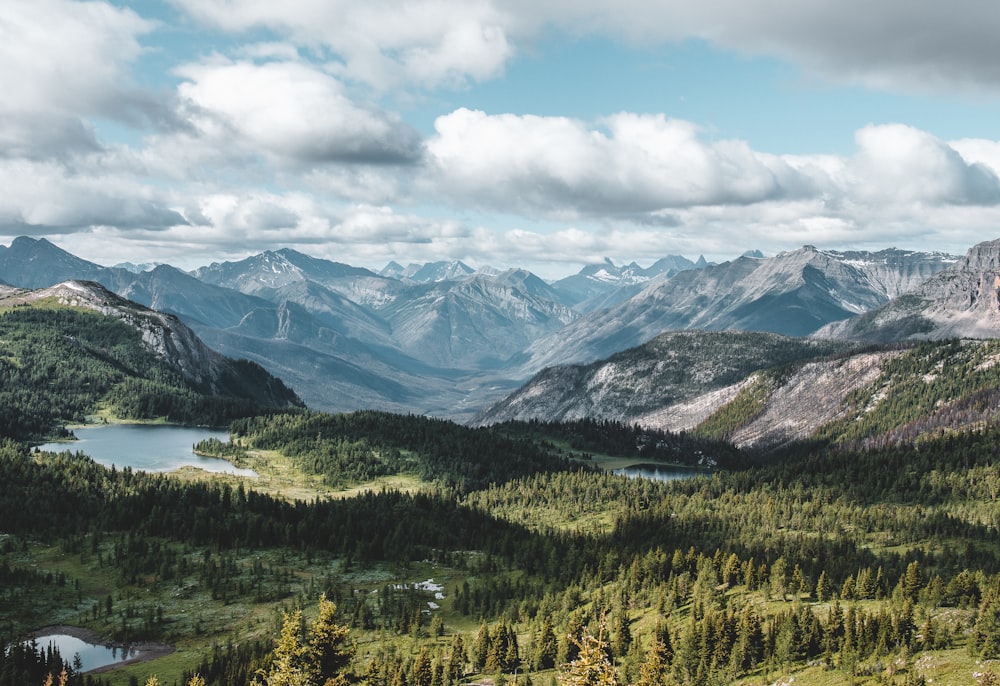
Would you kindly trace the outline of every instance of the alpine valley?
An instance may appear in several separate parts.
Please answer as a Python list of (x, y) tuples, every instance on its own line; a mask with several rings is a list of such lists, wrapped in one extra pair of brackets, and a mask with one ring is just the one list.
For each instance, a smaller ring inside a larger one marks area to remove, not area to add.
[[(529, 686), (996, 685), (1000, 676), (1000, 239), (973, 246), (964, 257), (899, 250), (842, 253), (810, 246), (768, 257), (752, 252), (720, 265), (668, 255), (651, 266), (596, 264), (551, 284), (522, 269), (475, 270), (460, 262), (387, 266), (379, 273), (282, 249), (186, 272), (165, 264), (106, 267), (77, 258), (47, 241), (21, 237), (0, 253), (0, 686)], [(226, 427), (192, 447), (201, 456), (227, 460), (244, 469), (220, 475), (186, 467), (167, 473), (102, 466), (70, 442), (75, 425), (127, 421)], [(96, 668), (44, 641), (55, 635), (109, 646), (120, 661)], [(59, 436), (67, 449), (38, 444)]]
[(364, 408), (419, 413), (468, 422), (545, 368), (572, 363), (590, 363), (639, 345), (666, 331), (758, 331), (801, 337), (891, 303), (945, 269), (975, 271), (977, 266), (949, 255), (889, 249), (874, 253), (821, 251), (811, 246), (767, 258), (751, 253), (730, 262), (714, 264), (669, 255), (650, 266), (602, 264), (585, 267), (580, 273), (550, 284), (522, 269), (475, 271), (460, 262), (386, 267), (381, 274), (284, 249), (262, 253), (238, 262), (212, 264), (188, 273), (163, 264), (143, 272), (133, 266), (105, 267), (75, 257), (47, 241), (23, 237), (0, 249), (0, 281), (23, 289), (45, 288), (70, 279), (94, 281), (124, 298), (179, 318), (214, 350), (231, 357), (255, 361), (294, 389), (311, 409), (345, 411)]

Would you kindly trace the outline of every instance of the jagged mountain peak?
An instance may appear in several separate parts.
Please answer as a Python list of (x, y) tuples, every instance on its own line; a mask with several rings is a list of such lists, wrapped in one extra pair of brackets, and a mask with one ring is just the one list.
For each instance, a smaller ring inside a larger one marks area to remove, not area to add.
[(831, 324), (816, 332), (816, 337), (841, 338), (876, 341), (890, 341), (914, 339), (936, 340), (955, 337), (983, 338), (1000, 336), (1000, 240), (990, 240), (973, 246), (963, 258), (953, 261), (950, 266), (922, 282), (919, 286), (879, 307), (848, 320)]
[(967, 270), (1000, 271), (1000, 238), (988, 241), (984, 241), (970, 248), (966, 255), (959, 263), (959, 268)]

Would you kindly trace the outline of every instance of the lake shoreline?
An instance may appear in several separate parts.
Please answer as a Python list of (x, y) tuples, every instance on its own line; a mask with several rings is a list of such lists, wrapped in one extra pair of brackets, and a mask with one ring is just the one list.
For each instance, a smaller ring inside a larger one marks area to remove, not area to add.
[[(107, 640), (94, 630), (70, 625), (52, 625), (30, 632), (26, 640), (34, 640), (40, 643), (47, 637), (58, 635), (66, 635), (94, 645), (101, 645), (125, 651), (135, 651), (135, 655), (124, 660), (82, 672), (80, 674), (96, 674), (111, 671), (127, 665), (136, 664), (160, 658), (172, 654), (177, 649), (173, 646), (165, 643), (149, 642), (140, 642), (129, 644), (118, 643)], [(72, 656), (62, 656), (67, 662), (72, 663)]]

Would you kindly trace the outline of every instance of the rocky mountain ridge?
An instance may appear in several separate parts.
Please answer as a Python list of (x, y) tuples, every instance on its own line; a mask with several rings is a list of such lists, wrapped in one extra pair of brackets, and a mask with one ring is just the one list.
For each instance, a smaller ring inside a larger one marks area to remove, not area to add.
[[(591, 362), (650, 340), (664, 331), (748, 329), (804, 336), (826, 324), (868, 310), (951, 263), (947, 255), (891, 250), (874, 253), (838, 253), (809, 247), (768, 258), (748, 255), (717, 266), (670, 256), (647, 268), (609, 263), (584, 268), (578, 277), (608, 290), (575, 303), (557, 283), (549, 284), (525, 270), (481, 271), (463, 277), (464, 267), (447, 263), (428, 268), (429, 282), (387, 277), (362, 268), (314, 258), (290, 249), (268, 251), (237, 262), (215, 263), (188, 274), (166, 264), (142, 273), (96, 265), (72, 256), (47, 241), (21, 237), (0, 250), (0, 280), (32, 289), (70, 278), (90, 278), (122, 296), (181, 318), (204, 342), (224, 354), (254, 360), (293, 386), (312, 408), (334, 411), (372, 408), (428, 414), (466, 421), (545, 367), (570, 362)], [(434, 280), (442, 275), (458, 273), (460, 278)]]
[(1000, 239), (981, 243), (971, 248), (965, 256), (915, 287), (905, 295), (852, 319), (829, 324), (816, 332), (816, 337), (853, 339), (871, 341), (916, 340), (940, 340), (950, 338), (991, 338), (1000, 336)]
[(667, 330), (730, 330), (763, 331), (792, 336), (807, 336), (830, 322), (843, 320), (881, 305), (953, 263), (955, 258), (939, 253), (915, 253), (893, 249), (876, 253), (821, 251), (810, 245), (769, 258), (743, 256), (730, 262), (680, 272), (671, 278), (656, 282), (626, 301), (609, 309), (589, 313), (553, 335), (540, 339), (530, 346), (521, 358), (521, 369), (528, 375), (548, 366), (571, 363), (585, 363), (606, 357), (617, 351), (637, 346)]

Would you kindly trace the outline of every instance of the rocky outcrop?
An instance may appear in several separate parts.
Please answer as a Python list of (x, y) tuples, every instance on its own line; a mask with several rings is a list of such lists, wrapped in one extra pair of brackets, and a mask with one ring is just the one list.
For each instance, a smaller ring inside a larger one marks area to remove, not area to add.
[(940, 340), (951, 338), (991, 338), (1000, 336), (1000, 239), (977, 244), (963, 258), (924, 282), (914, 290), (862, 315), (823, 327), (814, 335), (824, 338), (842, 338), (871, 341)]

